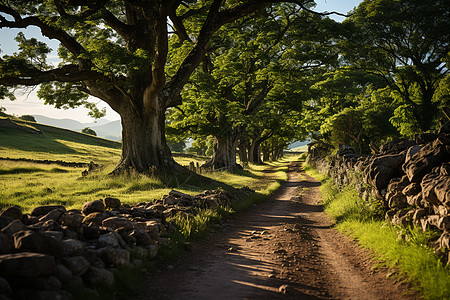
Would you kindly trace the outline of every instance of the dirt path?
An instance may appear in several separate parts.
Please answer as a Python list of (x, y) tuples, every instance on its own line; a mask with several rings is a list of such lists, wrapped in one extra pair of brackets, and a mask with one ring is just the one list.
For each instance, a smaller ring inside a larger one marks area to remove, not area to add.
[(332, 228), (333, 223), (322, 210), (320, 203), (319, 189), (320, 183), (303, 172), (300, 163), (293, 163), (289, 168), (288, 181), (267, 201), (234, 218), (219, 229), (206, 240), (196, 246), (166, 270), (149, 277), (145, 282), (145, 292), (140, 299), (416, 299), (417, 295), (409, 292), (405, 284), (395, 282), (390, 276), (389, 270), (375, 269), (368, 252), (359, 248), (356, 243)]

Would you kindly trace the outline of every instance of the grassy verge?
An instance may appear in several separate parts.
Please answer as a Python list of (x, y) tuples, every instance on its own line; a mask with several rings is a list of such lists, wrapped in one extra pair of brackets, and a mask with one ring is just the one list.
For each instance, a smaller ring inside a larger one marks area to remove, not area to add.
[[(375, 203), (364, 202), (354, 188), (348, 187), (341, 190), (330, 180), (325, 180), (321, 177), (323, 183), (321, 190), (324, 201), (325, 211), (335, 219), (337, 229), (356, 239), (360, 245), (371, 250), (375, 253), (375, 257), (382, 265), (398, 269), (403, 277), (407, 278), (420, 293), (427, 299), (450, 299), (450, 268), (444, 267), (442, 263), (434, 253), (429, 242), (434, 233), (424, 233), (417, 228), (400, 229), (392, 226), (384, 221), (379, 209)], [(319, 174), (314, 170), (309, 169), (308, 173), (312, 176)]]

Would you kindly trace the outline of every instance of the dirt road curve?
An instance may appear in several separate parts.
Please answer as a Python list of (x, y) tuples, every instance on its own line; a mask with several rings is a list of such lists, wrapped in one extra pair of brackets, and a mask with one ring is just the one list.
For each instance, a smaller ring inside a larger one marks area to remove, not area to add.
[(146, 279), (142, 299), (416, 299), (417, 295), (409, 292), (404, 284), (395, 282), (388, 270), (374, 268), (367, 251), (359, 249), (355, 243), (332, 228), (333, 223), (322, 210), (320, 203), (319, 189), (320, 183), (303, 173), (300, 163), (294, 163), (289, 168), (288, 181), (267, 201), (234, 218), (214, 233), (208, 239), (197, 245), (165, 271), (156, 274)]

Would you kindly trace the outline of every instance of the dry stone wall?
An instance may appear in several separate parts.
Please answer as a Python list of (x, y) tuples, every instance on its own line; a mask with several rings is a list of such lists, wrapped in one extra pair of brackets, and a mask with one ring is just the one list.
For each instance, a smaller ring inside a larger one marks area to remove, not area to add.
[(405, 227), (409, 225), (417, 226), (424, 231), (431, 230), (438, 232), (440, 237), (435, 241), (435, 251), (450, 265), (450, 123), (446, 123), (438, 132), (418, 135), (415, 140), (398, 140), (381, 145), (379, 154), (368, 156), (357, 155), (351, 147), (342, 147), (335, 156), (327, 159), (320, 157), (310, 157), (309, 163), (328, 173), (336, 182), (339, 186), (354, 185), (364, 200), (374, 199), (381, 204), (385, 213), (385, 217), (392, 225)]
[(168, 233), (177, 230), (174, 226), (165, 220), (170, 217), (180, 213), (194, 215), (199, 209), (212, 208), (229, 205), (234, 201), (238, 201), (240, 196), (254, 192), (247, 188), (243, 188), (232, 194), (221, 190), (209, 190), (195, 196), (188, 195), (174, 190), (159, 200), (137, 204), (133, 206), (122, 204), (120, 200), (115, 198), (106, 198), (85, 203), (81, 210), (66, 210), (65, 206), (53, 205), (36, 207), (30, 214), (23, 214), (18, 207), (10, 207), (3, 210), (0, 215), (0, 300), (13, 299), (57, 299), (61, 300), (74, 298), (68, 291), (81, 288), (110, 287), (114, 284), (115, 274), (125, 267), (132, 268), (141, 268), (144, 260), (150, 259), (156, 256), (160, 246), (169, 244)]

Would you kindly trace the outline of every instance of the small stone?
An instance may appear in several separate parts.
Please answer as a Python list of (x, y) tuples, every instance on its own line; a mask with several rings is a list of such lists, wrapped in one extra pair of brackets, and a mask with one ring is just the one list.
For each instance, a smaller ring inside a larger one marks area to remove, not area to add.
[(193, 199), (193, 196), (174, 190), (171, 190), (169, 193), (169, 195), (179, 198), (182, 198), (183, 197), (188, 199), (191, 200)]
[(174, 266), (172, 265), (167, 265), (166, 269), (170, 271), (174, 269)]
[(92, 213), (97, 212), (105, 212), (105, 206), (102, 200), (96, 200), (94, 201), (88, 202), (83, 205), (82, 209), (82, 213), (86, 216)]
[(199, 271), (200, 269), (200, 267), (198, 266), (190, 266), (188, 269), (191, 271)]
[(106, 208), (111, 209), (116, 209), (120, 208), (121, 204), (121, 201), (119, 199), (110, 197), (106, 197), (103, 201), (104, 204)]
[(285, 294), (289, 293), (291, 291), (291, 287), (288, 285), (281, 285), (278, 290), (279, 290), (280, 293)]

